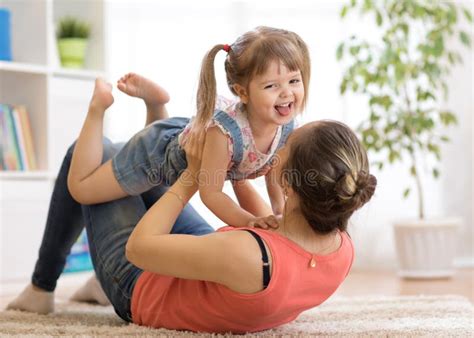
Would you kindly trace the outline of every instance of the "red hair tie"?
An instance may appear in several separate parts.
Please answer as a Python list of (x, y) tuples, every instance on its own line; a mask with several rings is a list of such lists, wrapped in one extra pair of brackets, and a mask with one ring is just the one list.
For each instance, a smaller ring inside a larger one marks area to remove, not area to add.
[(224, 52), (225, 50), (228, 54), (231, 49), (230, 45), (226, 44), (224, 44), (223, 48)]

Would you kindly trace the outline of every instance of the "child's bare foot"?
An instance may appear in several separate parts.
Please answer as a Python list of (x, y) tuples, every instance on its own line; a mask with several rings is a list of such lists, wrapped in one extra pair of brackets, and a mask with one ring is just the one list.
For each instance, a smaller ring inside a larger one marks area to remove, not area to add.
[(118, 89), (127, 94), (134, 97), (142, 98), (145, 102), (146, 105), (163, 105), (167, 103), (170, 99), (169, 94), (163, 88), (152, 81), (140, 75), (133, 73), (128, 73), (118, 80), (117, 85)]
[(112, 93), (112, 85), (101, 78), (97, 78), (95, 82), (95, 86), (92, 98), (90, 103), (90, 107), (97, 109), (103, 112), (104, 111), (113, 104), (114, 100)]

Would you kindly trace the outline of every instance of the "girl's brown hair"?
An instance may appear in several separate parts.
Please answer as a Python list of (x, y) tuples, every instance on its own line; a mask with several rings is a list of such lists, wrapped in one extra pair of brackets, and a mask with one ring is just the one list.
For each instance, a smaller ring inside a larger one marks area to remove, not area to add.
[(369, 173), (369, 166), (366, 151), (353, 131), (342, 123), (334, 121), (319, 121), (305, 129), (290, 143), (289, 155), (282, 171), (283, 180), (297, 193), (302, 214), (317, 233), (323, 234), (331, 232), (337, 228), (342, 231), (346, 231), (348, 220), (353, 212), (368, 202), (374, 193), (377, 182), (376, 178)]
[[(310, 60), (308, 48), (304, 41), (295, 33), (285, 30), (261, 26), (240, 36), (230, 47), (225, 63), (225, 68), (228, 86), (233, 94), (237, 95), (233, 87), (236, 83), (246, 88), (253, 76), (263, 74), (272, 61), (282, 62), (290, 71), (301, 71), (302, 80), (305, 92), (308, 92), (310, 73)], [(197, 120), (200, 125), (206, 125), (212, 117), (215, 107), (217, 93), (214, 66), (215, 55), (224, 48), (224, 44), (217, 44), (203, 58), (197, 95)], [(304, 108), (306, 104), (306, 94), (302, 104)]]

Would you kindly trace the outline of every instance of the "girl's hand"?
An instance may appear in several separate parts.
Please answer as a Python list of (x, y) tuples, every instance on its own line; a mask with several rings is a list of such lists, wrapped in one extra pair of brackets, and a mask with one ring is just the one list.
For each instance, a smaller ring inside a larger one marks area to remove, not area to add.
[(201, 163), (203, 150), (205, 141), (205, 129), (194, 126), (189, 133), (186, 141), (183, 147), (186, 154), (187, 164), (187, 171), (195, 177), (201, 167)]
[(272, 228), (275, 229), (279, 227), (281, 218), (274, 215), (268, 215), (270, 216), (262, 217), (257, 217), (250, 221), (249, 222), (246, 226), (253, 227), (258, 227), (264, 229)]

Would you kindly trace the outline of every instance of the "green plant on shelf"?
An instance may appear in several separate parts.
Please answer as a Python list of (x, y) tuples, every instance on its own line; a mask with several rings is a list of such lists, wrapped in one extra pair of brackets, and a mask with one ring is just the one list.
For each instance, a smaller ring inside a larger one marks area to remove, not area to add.
[(58, 46), (59, 54), (62, 66), (68, 68), (84, 68), (87, 43), (91, 32), (91, 24), (74, 17), (68, 16), (62, 18), (58, 23), (57, 32)]
[(57, 30), (57, 39), (72, 38), (78, 38), (85, 39), (89, 38), (91, 26), (88, 22), (69, 16), (60, 19)]

